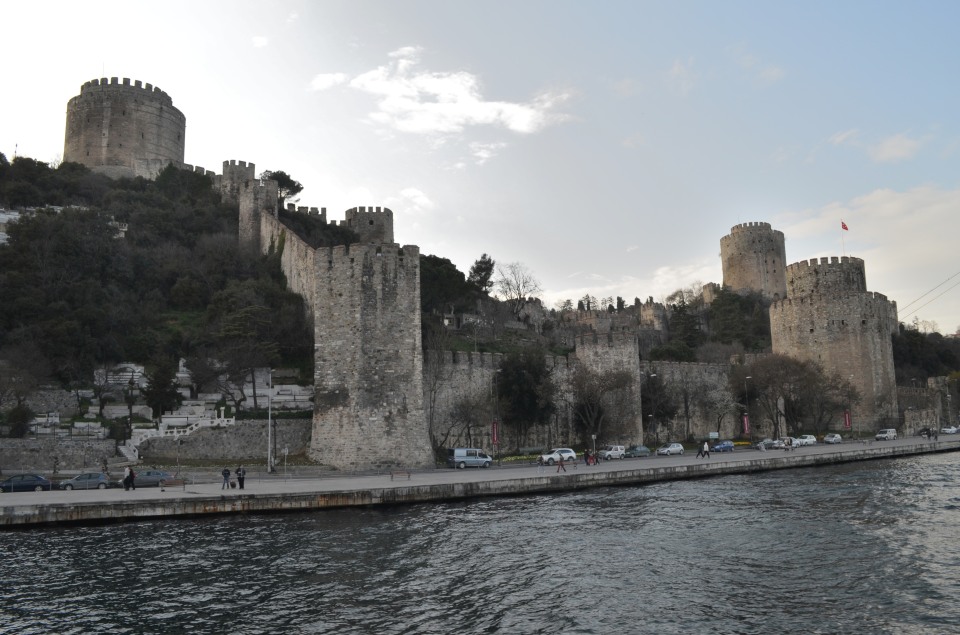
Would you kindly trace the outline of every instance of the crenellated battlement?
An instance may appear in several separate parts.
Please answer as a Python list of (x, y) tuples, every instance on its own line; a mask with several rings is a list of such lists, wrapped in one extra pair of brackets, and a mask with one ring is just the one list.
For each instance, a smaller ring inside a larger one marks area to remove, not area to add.
[(172, 106), (172, 98), (165, 92), (149, 83), (144, 83), (139, 80), (134, 80), (132, 84), (130, 78), (123, 78), (113, 77), (111, 78), (103, 78), (91, 80), (86, 82), (81, 85), (81, 95), (99, 93), (122, 90), (123, 91), (138, 91), (147, 95), (154, 99), (162, 101)]
[(841, 257), (833, 256), (827, 257), (813, 258), (796, 262), (787, 266), (788, 273), (798, 271), (805, 271), (812, 267), (829, 267), (838, 265), (845, 266), (857, 266), (862, 269), (864, 268), (864, 262), (862, 259), (850, 256), (843, 256)]
[(375, 243), (390, 243), (394, 242), (393, 212), (387, 207), (356, 207), (346, 210), (344, 224), (355, 232), (362, 242)]
[(620, 332), (597, 333), (595, 332), (577, 335), (573, 338), (576, 349), (592, 347), (607, 347), (611, 348), (620, 347), (637, 347), (637, 335), (633, 332), (628, 332), (618, 331)]
[(772, 230), (772, 224), (765, 222), (747, 222), (736, 225), (731, 228), (731, 234), (739, 233), (747, 231), (764, 230)]
[(848, 294), (858, 294), (867, 292), (864, 260), (858, 258), (845, 256), (841, 257), (834, 256), (809, 259), (792, 264), (787, 267), (787, 297), (795, 297), (803, 295), (818, 294), (841, 296)]

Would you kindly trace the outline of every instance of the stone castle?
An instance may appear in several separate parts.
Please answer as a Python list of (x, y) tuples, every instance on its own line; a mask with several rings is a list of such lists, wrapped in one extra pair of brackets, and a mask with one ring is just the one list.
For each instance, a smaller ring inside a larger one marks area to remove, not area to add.
[[(254, 163), (224, 161), (221, 175), (183, 164), (185, 119), (166, 94), (148, 84), (113, 78), (85, 83), (68, 105), (64, 158), (112, 176), (156, 176), (168, 163), (209, 175), (225, 200), (238, 205), (240, 246), (257, 254), (277, 250), (289, 287), (303, 297), (315, 329), (315, 408), (309, 455), (323, 464), (342, 469), (434, 465), (430, 439), (435, 423), (451, 416), (456, 400), (470, 394), (489, 397), (496, 388), (497, 356), (432, 351), (425, 362), (422, 351), (418, 246), (395, 244), (391, 209), (361, 206), (346, 211), (343, 223), (355, 231), (361, 241), (353, 245), (314, 249), (278, 221), (278, 183), (256, 179)], [(720, 241), (724, 286), (739, 292), (757, 291), (770, 301), (773, 351), (813, 360), (851, 380), (865, 397), (855, 415), (870, 425), (897, 413), (890, 335), (897, 329), (896, 304), (866, 290), (864, 263), (856, 258), (832, 258), (786, 265), (784, 235), (765, 222), (738, 224)], [(621, 436), (608, 442), (641, 443), (644, 439), (644, 420), (638, 405), (643, 379), (653, 372), (691, 388), (681, 430), (675, 421), (670, 433), (701, 436), (714, 427), (693, 393), (725, 385), (730, 366), (640, 362), (646, 351), (665, 341), (668, 311), (650, 298), (629, 317), (604, 311), (582, 311), (567, 319), (573, 326), (573, 356), (548, 360), (559, 384), (565, 386), (571, 366), (580, 363), (595, 369), (625, 369), (635, 377), (623, 416)], [(564, 445), (575, 441), (568, 386), (559, 390), (557, 422), (539, 442)], [(489, 429), (470, 437), (471, 444), (490, 446)], [(326, 209), (299, 207), (294, 211), (318, 215), (326, 222)], [(725, 437), (738, 434), (735, 420), (722, 431)]]

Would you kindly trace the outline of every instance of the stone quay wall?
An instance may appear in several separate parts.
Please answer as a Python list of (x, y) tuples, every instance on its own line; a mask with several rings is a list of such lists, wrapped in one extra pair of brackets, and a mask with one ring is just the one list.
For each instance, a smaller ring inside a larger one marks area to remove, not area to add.
[[(268, 444), (267, 420), (243, 420), (229, 426), (209, 427), (202, 428), (190, 434), (179, 437), (179, 456), (181, 460), (212, 461), (223, 461), (227, 462), (244, 461), (253, 464), (266, 463)], [(312, 422), (308, 419), (273, 419), (273, 428), (275, 455), (282, 462), (284, 447), (288, 448), (290, 455), (305, 455), (309, 447)], [(178, 455), (178, 440), (174, 438), (150, 438), (139, 445), (140, 457), (144, 463), (175, 463)]]

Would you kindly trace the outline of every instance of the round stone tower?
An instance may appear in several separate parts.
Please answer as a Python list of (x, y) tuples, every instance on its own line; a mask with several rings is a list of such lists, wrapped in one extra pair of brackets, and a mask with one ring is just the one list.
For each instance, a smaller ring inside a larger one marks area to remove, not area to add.
[(154, 178), (168, 163), (182, 164), (184, 159), (185, 137), (185, 115), (173, 106), (171, 97), (156, 87), (126, 78), (121, 82), (115, 77), (108, 81), (104, 78), (83, 83), (80, 94), (68, 101), (63, 161), (80, 163), (96, 171), (114, 178), (140, 176)]
[(767, 299), (776, 300), (786, 296), (786, 283), (785, 270), (786, 262), (784, 233), (773, 229), (769, 223), (761, 222), (750, 222), (734, 226), (731, 230), (730, 234), (721, 238), (721, 254), (724, 286), (736, 292), (745, 292), (754, 291), (762, 293)]
[(772, 352), (819, 363), (828, 373), (835, 373), (855, 386), (861, 397), (860, 403), (852, 409), (854, 427), (862, 432), (881, 427), (898, 414), (892, 344), (892, 336), (898, 329), (896, 304), (881, 294), (868, 292), (866, 288), (864, 261), (850, 257), (833, 257), (803, 261), (789, 265), (786, 270), (788, 298), (772, 303), (770, 310)]

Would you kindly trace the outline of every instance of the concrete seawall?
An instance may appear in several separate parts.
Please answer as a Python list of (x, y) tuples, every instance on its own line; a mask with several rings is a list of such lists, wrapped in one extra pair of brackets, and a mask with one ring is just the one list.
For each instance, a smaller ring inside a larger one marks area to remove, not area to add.
[(56, 524), (117, 522), (150, 519), (168, 519), (223, 514), (307, 511), (363, 506), (439, 502), (496, 496), (511, 496), (570, 491), (609, 486), (632, 486), (665, 481), (819, 466), (960, 450), (960, 439), (933, 443), (911, 439), (892, 442), (809, 447), (790, 452), (744, 450), (701, 461), (688, 456), (615, 461), (592, 467), (571, 465), (566, 473), (557, 473), (557, 468), (539, 468), (535, 466), (465, 470), (434, 470), (414, 472), (395, 481), (390, 475), (300, 479), (270, 478), (254, 481), (247, 479), (247, 490), (220, 490), (220, 483), (205, 483), (165, 489), (139, 489), (129, 493), (121, 489), (63, 492), (0, 494), (0, 528), (24, 528)]

